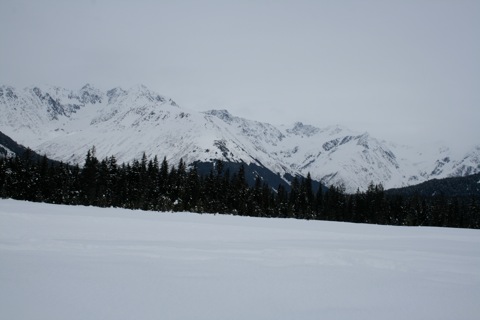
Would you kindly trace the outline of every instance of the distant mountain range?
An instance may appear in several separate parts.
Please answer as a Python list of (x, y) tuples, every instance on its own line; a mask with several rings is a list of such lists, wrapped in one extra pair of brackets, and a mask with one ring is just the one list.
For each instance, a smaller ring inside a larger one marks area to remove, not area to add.
[[(176, 165), (181, 158), (188, 164), (195, 163), (204, 167), (213, 166), (217, 158), (234, 167), (242, 163), (249, 167), (251, 176), (260, 175), (273, 186), (280, 181), (287, 183), (295, 176), (306, 176), (309, 172), (313, 179), (328, 185), (344, 185), (348, 193), (366, 189), (371, 182), (381, 183), (387, 188), (396, 188), (420, 183), (433, 179), (466, 176), (480, 172), (480, 144), (463, 154), (457, 155), (450, 148), (443, 146), (431, 146), (421, 150), (380, 140), (366, 133), (357, 133), (339, 125), (322, 128), (296, 122), (289, 126), (278, 126), (233, 116), (226, 110), (212, 110), (204, 112), (194, 112), (181, 108), (172, 99), (153, 92), (144, 86), (137, 86), (127, 90), (116, 88), (103, 92), (88, 84), (78, 91), (57, 87), (32, 87), (20, 89), (9, 86), (0, 86), (0, 131), (7, 137), (55, 160), (82, 164), (88, 149), (95, 145), (98, 158), (114, 155), (120, 163), (140, 158), (144, 152), (149, 157), (166, 157), (169, 163)], [(4, 145), (0, 143), (0, 155), (14, 152)]]

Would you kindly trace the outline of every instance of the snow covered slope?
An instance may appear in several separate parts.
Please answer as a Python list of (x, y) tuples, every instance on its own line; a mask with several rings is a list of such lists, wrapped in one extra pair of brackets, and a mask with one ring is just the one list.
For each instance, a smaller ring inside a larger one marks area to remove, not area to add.
[(166, 156), (170, 163), (177, 164), (181, 157), (188, 164), (198, 161), (209, 162), (219, 159), (230, 162), (243, 162), (257, 165), (281, 176), (311, 174), (313, 179), (322, 181), (326, 184), (343, 184), (349, 192), (366, 189), (370, 182), (383, 183), (386, 188), (403, 186), (425, 181), (429, 179), (470, 174), (480, 172), (480, 146), (463, 155), (453, 155), (447, 147), (437, 147), (427, 152), (385, 142), (372, 137), (367, 133), (357, 133), (339, 126), (318, 128), (300, 123), (278, 127), (269, 124), (233, 116), (227, 110), (213, 110), (201, 113), (184, 110), (171, 99), (153, 92), (144, 86), (138, 86), (125, 90), (117, 87), (104, 93), (89, 84), (77, 91), (56, 87), (33, 87), (22, 90), (6, 86), (0, 87), (0, 130), (18, 142), (54, 159), (82, 164), (88, 149), (95, 145), (99, 158), (114, 155), (121, 162), (141, 157), (143, 151), (149, 156)]
[(0, 131), (0, 158), (7, 157), (14, 157), (17, 153), (15, 149), (16, 146), (17, 146), (14, 141)]
[(12, 151), (7, 147), (1, 144), (0, 145), (0, 158), (11, 157), (15, 156), (15, 153)]
[(476, 230), (442, 228), (398, 227), (284, 219), (266, 219), (185, 213), (163, 213), (40, 204), (0, 199), (0, 308), (3, 319), (57, 319), (80, 320), (221, 319), (237, 320), (252, 319), (290, 320), (337, 319), (399, 320), (452, 319), (475, 320), (480, 313), (480, 233)]

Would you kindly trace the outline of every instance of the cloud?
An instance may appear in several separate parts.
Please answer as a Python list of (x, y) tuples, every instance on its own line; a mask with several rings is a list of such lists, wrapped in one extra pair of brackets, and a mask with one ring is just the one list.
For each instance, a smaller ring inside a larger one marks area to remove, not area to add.
[(480, 131), (475, 119), (479, 119), (480, 44), (476, 30), (480, 30), (480, 3), (473, 1), (444, 2), (392, 1), (352, 1), (332, 2), (310, 1), (100, 1), (3, 1), (0, 13), (0, 43), (0, 82), (20, 86), (45, 83), (77, 88), (88, 82), (105, 89), (118, 86), (129, 87), (140, 82), (192, 109), (228, 108), (232, 113), (253, 119), (278, 123), (301, 121), (318, 125), (341, 124), (384, 138), (406, 143), (432, 139), (478, 143)]

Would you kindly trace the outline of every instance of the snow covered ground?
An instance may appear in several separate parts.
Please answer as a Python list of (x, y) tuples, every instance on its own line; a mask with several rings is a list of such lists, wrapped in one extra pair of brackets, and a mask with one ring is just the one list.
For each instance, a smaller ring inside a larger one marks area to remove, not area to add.
[(480, 312), (480, 230), (384, 226), (276, 219), (266, 219), (185, 213), (163, 213), (40, 204), (0, 199), (0, 311), (2, 319), (116, 319), (275, 319), (478, 319)]

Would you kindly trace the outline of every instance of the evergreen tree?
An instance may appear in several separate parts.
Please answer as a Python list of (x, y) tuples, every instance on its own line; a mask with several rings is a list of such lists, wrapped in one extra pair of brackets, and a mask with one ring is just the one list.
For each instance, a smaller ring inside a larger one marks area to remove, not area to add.
[(146, 196), (146, 200), (148, 204), (148, 210), (159, 210), (160, 186), (159, 180), (161, 175), (159, 174), (160, 170), (158, 159), (156, 155), (155, 155), (153, 160), (149, 160), (147, 167), (147, 173), (148, 179), (146, 189), (147, 194)]
[(324, 219), (324, 215), (323, 214), (324, 208), (323, 189), (322, 185), (320, 185), (315, 196), (314, 202), (314, 206), (315, 218), (318, 219)]
[(98, 160), (95, 156), (95, 147), (92, 147), (92, 149), (88, 150), (84, 165), (81, 171), (80, 178), (80, 191), (82, 200), (81, 201), (85, 204), (90, 205), (94, 204), (97, 198), (97, 180), (98, 176), (99, 164)]
[(232, 181), (232, 186), (235, 193), (232, 200), (233, 200), (235, 211), (236, 212), (241, 215), (248, 215), (247, 204), (249, 189), (245, 176), (245, 169), (243, 163), (239, 169), (237, 174), (233, 176)]
[(298, 217), (299, 213), (300, 201), (299, 202), (300, 194), (300, 185), (299, 181), (297, 177), (294, 177), (291, 183), (291, 188), (289, 198), (289, 216), (294, 218)]
[(201, 185), (198, 173), (196, 166), (194, 166), (188, 173), (186, 181), (185, 190), (184, 209), (188, 211), (202, 212), (202, 208), (199, 206), (199, 202), (201, 194)]
[(288, 194), (283, 184), (279, 184), (278, 189), (277, 187), (276, 208), (277, 216), (285, 218), (288, 216), (289, 211)]

